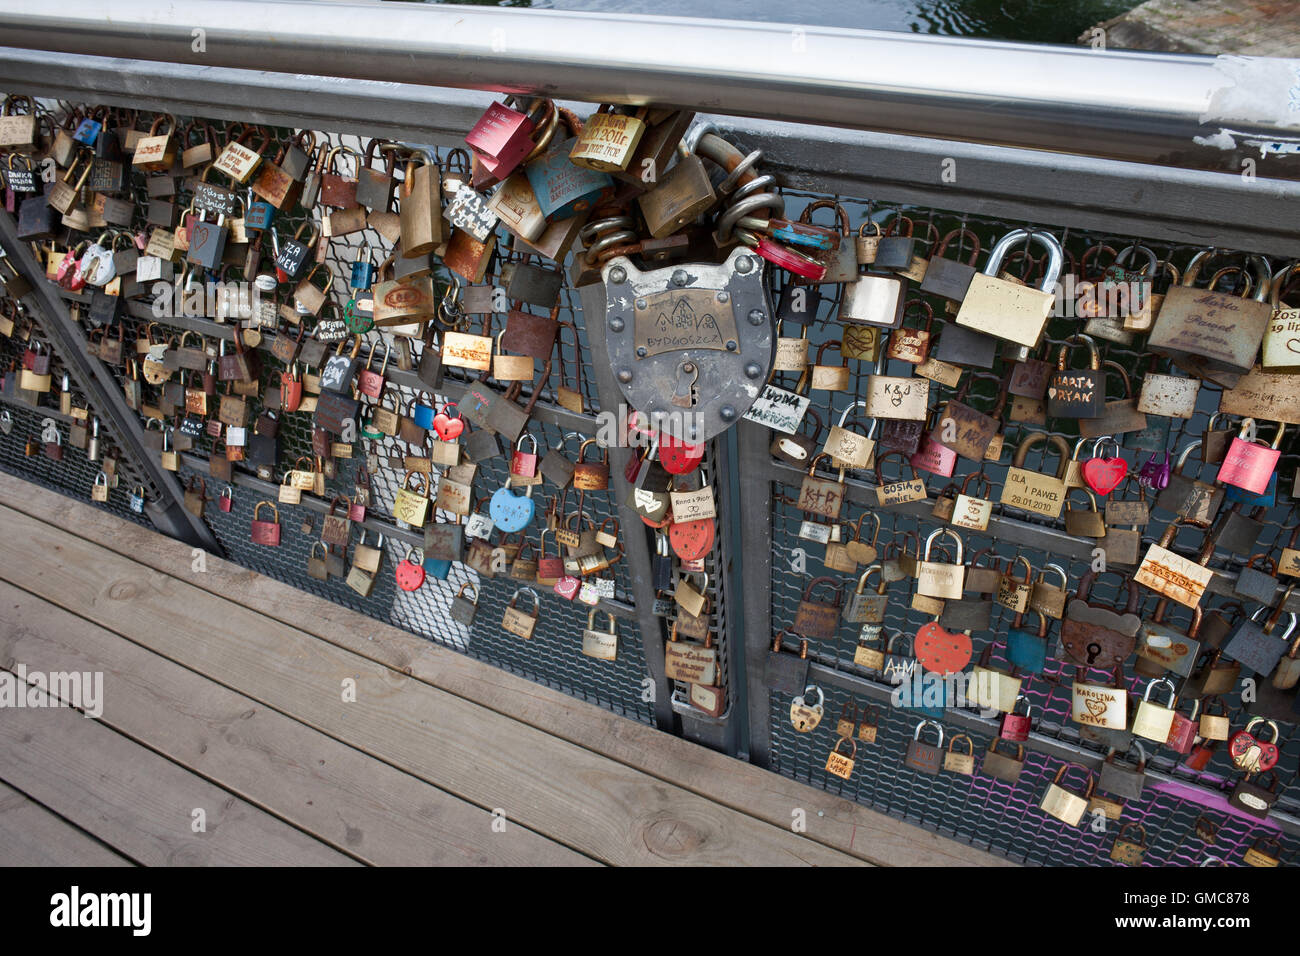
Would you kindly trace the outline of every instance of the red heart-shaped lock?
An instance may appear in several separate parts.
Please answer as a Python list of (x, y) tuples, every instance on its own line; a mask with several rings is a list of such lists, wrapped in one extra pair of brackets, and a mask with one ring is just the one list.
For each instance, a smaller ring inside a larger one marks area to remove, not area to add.
[(415, 563), (407, 558), (398, 564), (395, 573), (397, 585), (404, 591), (417, 591), (422, 585), (425, 579), (426, 573), (422, 563)]
[(713, 519), (697, 519), (692, 521), (673, 523), (669, 529), (669, 541), (675, 554), (685, 560), (694, 560), (702, 558), (711, 550), (715, 536), (715, 528)]
[(579, 578), (568, 575), (563, 575), (556, 583), (553, 589), (556, 594), (570, 601), (574, 600), (581, 586), (581, 582)]
[(1086, 483), (1093, 492), (1099, 495), (1107, 495), (1122, 483), (1128, 472), (1128, 464), (1123, 458), (1092, 458), (1083, 463), (1081, 470)]
[(936, 620), (923, 625), (918, 631), (914, 643), (915, 656), (924, 669), (946, 675), (962, 671), (972, 658), (972, 638), (963, 632), (954, 633), (942, 628)]
[(1241, 730), (1232, 735), (1229, 741), (1229, 753), (1235, 765), (1249, 773), (1262, 773), (1275, 768), (1279, 758), (1278, 748), (1275, 743), (1262, 741), (1246, 730)]
[[(461, 435), (464, 429), (464, 422), (459, 416), (459, 411), (454, 419), (447, 415), (445, 409), (434, 416), (433, 423), (434, 430), (443, 441), (450, 441)], [(450, 402), (448, 407), (454, 407)]]
[(690, 444), (665, 433), (660, 434), (659, 459), (664, 469), (671, 474), (686, 474), (696, 469), (702, 460), (705, 448), (704, 444)]

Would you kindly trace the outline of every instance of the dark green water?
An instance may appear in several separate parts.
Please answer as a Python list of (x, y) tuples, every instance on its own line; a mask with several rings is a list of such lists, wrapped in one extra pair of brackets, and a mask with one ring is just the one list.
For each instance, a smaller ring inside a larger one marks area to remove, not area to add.
[(780, 22), (1045, 43), (1075, 44), (1077, 37), (1094, 24), (1132, 9), (1140, 0), (932, 0), (803, 0), (797, 4), (784, 0), (504, 0), (446, 0), (450, 2), (585, 11), (609, 11), (672, 16), (701, 16), (748, 21)]

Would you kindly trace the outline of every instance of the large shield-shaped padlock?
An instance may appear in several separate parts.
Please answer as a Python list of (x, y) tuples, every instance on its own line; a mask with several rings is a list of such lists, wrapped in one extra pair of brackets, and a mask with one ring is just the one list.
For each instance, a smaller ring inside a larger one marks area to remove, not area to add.
[(770, 302), (763, 277), (763, 260), (742, 244), (722, 264), (690, 263), (642, 273), (625, 257), (613, 257), (602, 269), (605, 285), (584, 287), (584, 311), (592, 317), (604, 313), (607, 353), (624, 398), (665, 432), (690, 442), (703, 442), (735, 424), (759, 396), (774, 364), (776, 338)]

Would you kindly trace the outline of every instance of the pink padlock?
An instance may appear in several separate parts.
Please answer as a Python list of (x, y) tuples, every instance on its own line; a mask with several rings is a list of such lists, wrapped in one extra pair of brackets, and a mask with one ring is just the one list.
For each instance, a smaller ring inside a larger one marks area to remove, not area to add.
[(952, 477), (958, 457), (957, 452), (932, 440), (929, 435), (924, 435), (920, 441), (917, 452), (910, 457), (909, 462), (914, 468), (944, 477)]
[(1255, 420), (1247, 417), (1242, 423), (1242, 434), (1232, 439), (1216, 478), (1219, 483), (1233, 485), (1260, 496), (1267, 491), (1269, 481), (1276, 469), (1280, 456), (1280, 444), (1285, 432), (1285, 424), (1279, 424), (1277, 433), (1271, 446), (1254, 441), (1248, 441), (1244, 436), (1253, 433)]
[[(1018, 695), (1011, 711), (1003, 716), (1000, 736), (1011, 742), (1021, 743), (1027, 741), (1032, 725), (1031, 711), (1035, 708), (1028, 703), (1025, 695)], [(1025, 712), (1021, 714), (1016, 713), (1016, 709), (1020, 706), (1021, 701), (1025, 701)]]
[(581, 585), (581, 579), (567, 574), (559, 578), (553, 588), (554, 592), (566, 600), (573, 601), (579, 592)]

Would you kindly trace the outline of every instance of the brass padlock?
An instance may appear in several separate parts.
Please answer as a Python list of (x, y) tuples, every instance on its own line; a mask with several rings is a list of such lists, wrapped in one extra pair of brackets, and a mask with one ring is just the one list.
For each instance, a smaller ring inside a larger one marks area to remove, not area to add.
[[(1045, 232), (1029, 232), (1017, 229), (1009, 233), (997, 242), (991, 251), (985, 269), (972, 278), (955, 320), (956, 325), (987, 335), (1007, 340), (1032, 349), (1036, 347), (1055, 304), (1054, 288), (1062, 271), (1063, 253), (1059, 240)], [(1002, 261), (1013, 246), (1023, 241), (1036, 242), (1048, 249), (1048, 262), (1039, 290), (998, 277)]]
[[(1092, 772), (1076, 764), (1064, 764), (1057, 772), (1040, 802), (1040, 809), (1070, 826), (1078, 826), (1086, 811), (1094, 789), (1095, 783)], [(1087, 786), (1083, 792), (1077, 793), (1062, 786), (1061, 781), (1067, 769), (1072, 766), (1083, 769), (1087, 777)]]

